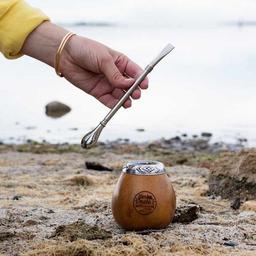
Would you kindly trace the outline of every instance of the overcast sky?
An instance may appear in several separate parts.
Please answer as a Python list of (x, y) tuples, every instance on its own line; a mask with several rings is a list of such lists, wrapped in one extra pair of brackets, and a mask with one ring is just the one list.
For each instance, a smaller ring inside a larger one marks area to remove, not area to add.
[(121, 23), (150, 24), (160, 24), (188, 26), (192, 25), (201, 26), (207, 24), (214, 24), (222, 22), (244, 20), (256, 20), (256, 0), (131, 0), (127, 1), (119, 0), (65, 0), (43, 0), (27, 0), (32, 4), (44, 10), (50, 16), (52, 20), (59, 22), (76, 21), (105, 21)]

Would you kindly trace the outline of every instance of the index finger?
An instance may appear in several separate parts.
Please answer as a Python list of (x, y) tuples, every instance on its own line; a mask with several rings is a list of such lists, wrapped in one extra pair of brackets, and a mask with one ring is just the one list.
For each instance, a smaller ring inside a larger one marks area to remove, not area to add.
[[(142, 74), (143, 70), (140, 66), (133, 62), (132, 60), (128, 59), (128, 61), (124, 71), (127, 75), (131, 77), (136, 79), (137, 78)], [(148, 81), (149, 83), (147, 76), (140, 85), (140, 88), (143, 89), (147, 89), (148, 87)]]

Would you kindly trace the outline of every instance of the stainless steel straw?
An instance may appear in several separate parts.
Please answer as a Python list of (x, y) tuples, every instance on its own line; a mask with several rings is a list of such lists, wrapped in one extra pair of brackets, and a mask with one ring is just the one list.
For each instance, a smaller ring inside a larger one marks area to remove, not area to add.
[(98, 125), (97, 127), (88, 133), (82, 138), (81, 145), (84, 148), (89, 148), (95, 145), (97, 142), (101, 132), (106, 125), (119, 109), (126, 101), (133, 92), (153, 69), (156, 64), (174, 49), (175, 48), (171, 44), (167, 44), (158, 56), (148, 65), (146, 67), (142, 74), (138, 77), (134, 83), (118, 102), (109, 112), (105, 117)]

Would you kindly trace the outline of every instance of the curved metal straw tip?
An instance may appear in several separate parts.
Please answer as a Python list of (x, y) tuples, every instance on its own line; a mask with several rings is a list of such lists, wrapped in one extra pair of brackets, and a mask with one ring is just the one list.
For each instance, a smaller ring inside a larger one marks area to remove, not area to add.
[(164, 48), (161, 53), (166, 55), (167, 54), (171, 52), (175, 47), (170, 43), (168, 43)]
[(150, 66), (153, 68), (154, 68), (154, 66), (158, 63), (167, 55), (175, 48), (172, 44), (170, 44), (170, 43), (166, 45), (158, 55), (149, 65)]
[(81, 145), (82, 147), (87, 149), (92, 147), (96, 144), (102, 130), (103, 130), (104, 126), (104, 125), (100, 123), (97, 127), (88, 133), (83, 137), (81, 141)]

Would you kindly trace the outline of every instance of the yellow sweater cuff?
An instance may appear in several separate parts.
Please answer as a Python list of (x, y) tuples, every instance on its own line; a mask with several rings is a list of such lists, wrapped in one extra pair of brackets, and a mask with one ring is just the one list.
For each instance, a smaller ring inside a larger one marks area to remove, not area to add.
[(39, 10), (32, 7), (22, 0), (2, 0), (0, 3), (0, 50), (6, 58), (12, 59), (20, 57), (22, 55), (20, 52), (23, 45), (28, 35), (38, 26), (44, 21), (49, 20), (49, 18)]

